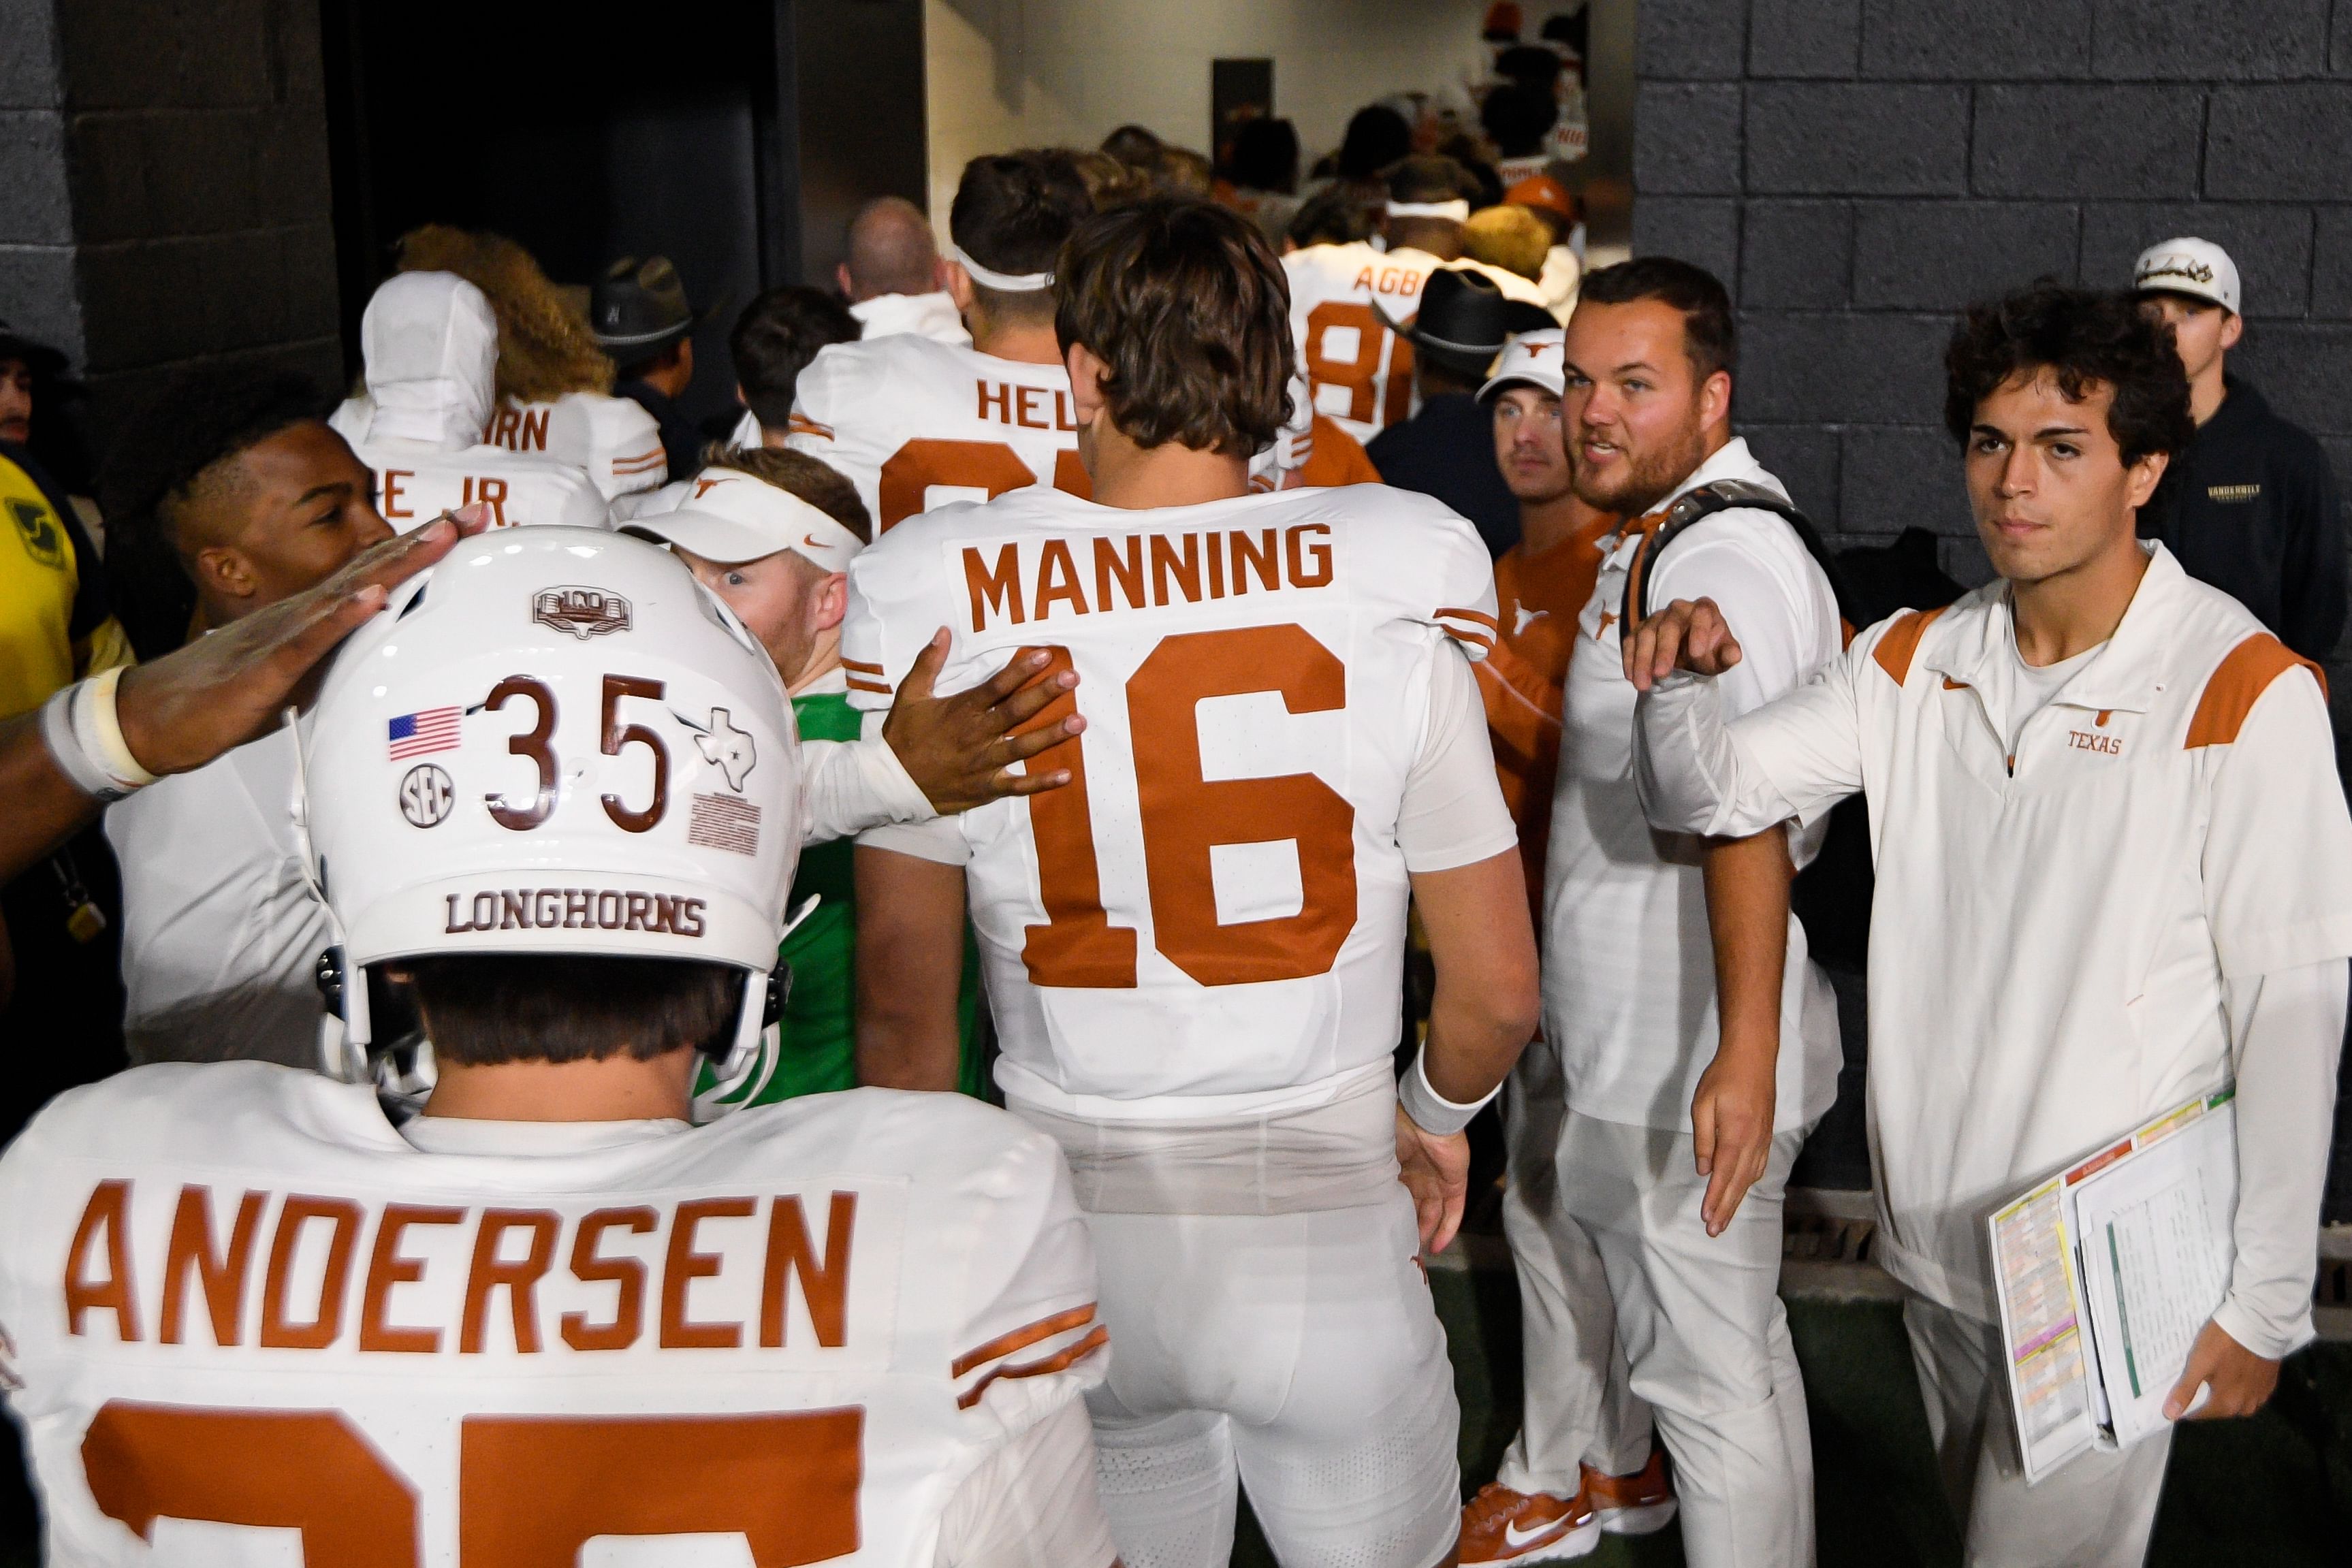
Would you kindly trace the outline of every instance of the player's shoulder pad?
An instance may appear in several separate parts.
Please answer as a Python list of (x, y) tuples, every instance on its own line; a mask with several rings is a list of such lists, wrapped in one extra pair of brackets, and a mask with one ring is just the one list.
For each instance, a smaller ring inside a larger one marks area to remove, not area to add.
[(604, 444), (618, 444), (638, 434), (658, 434), (659, 423), (645, 407), (633, 399), (588, 392), (566, 393), (554, 404), (557, 417), (581, 424), (591, 440)]
[(982, 1198), (1000, 1198), (1033, 1191), (1043, 1197), (1066, 1179), (1058, 1145), (1006, 1112), (963, 1094), (862, 1088), (737, 1113), (711, 1129), (751, 1147), (768, 1144), (799, 1164), (820, 1160), (906, 1175), (917, 1186), (943, 1197), (961, 1193)]
[(1319, 492), (1328, 500), (1338, 537), (1345, 541), (1351, 566), (1352, 591), (1394, 603), (1400, 616), (1440, 626), (1475, 661), (1493, 648), (1498, 631), (1492, 559), (1472, 524), (1442, 502), (1424, 494), (1366, 483)]
[(202, 1063), (167, 1062), (141, 1066), (61, 1093), (39, 1113), (6, 1153), (9, 1161), (96, 1155), (152, 1162), (196, 1157), (218, 1162), (224, 1155), (247, 1151), (294, 1133), (341, 1145), (375, 1145), (391, 1150), (406, 1146), (379, 1110), (372, 1087), (339, 1082), (315, 1071), (263, 1061), (242, 1061)]
[(891, 333), (880, 337), (854, 340), (823, 347), (810, 368), (824, 362), (835, 376), (879, 377), (929, 362), (958, 364), (960, 354), (971, 351), (939, 342), (917, 333)]
[(991, 525), (982, 516), (995, 504), (965, 499), (943, 504), (901, 520), (853, 557), (850, 567), (853, 580), (858, 580), (861, 566), (866, 578), (886, 570), (894, 572), (916, 568), (917, 563), (930, 563), (936, 559), (935, 546), (958, 537), (986, 531)]
[(829, 437), (834, 434), (826, 423), (838, 410), (880, 379), (882, 363), (873, 352), (884, 340), (845, 341), (822, 346), (796, 380), (793, 431)]
[(1361, 242), (1340, 244), (1326, 242), (1297, 249), (1282, 257), (1282, 265), (1295, 277), (1337, 277), (1344, 272), (1351, 279), (1357, 270), (1376, 254)]
[(467, 468), (541, 483), (575, 497), (584, 495), (602, 507), (603, 496), (583, 466), (543, 452), (523, 452), (481, 444), (450, 455), (451, 458)]
[(1363, 483), (1324, 491), (1348, 536), (1373, 542), (1392, 570), (1461, 573), (1465, 570), (1492, 582), (1492, 562), (1472, 523), (1435, 497), (1380, 484)]
[(897, 333), (823, 346), (796, 382), (793, 432), (833, 440), (844, 420), (869, 426), (900, 415), (891, 388), (922, 383), (961, 369), (951, 348), (913, 333)]

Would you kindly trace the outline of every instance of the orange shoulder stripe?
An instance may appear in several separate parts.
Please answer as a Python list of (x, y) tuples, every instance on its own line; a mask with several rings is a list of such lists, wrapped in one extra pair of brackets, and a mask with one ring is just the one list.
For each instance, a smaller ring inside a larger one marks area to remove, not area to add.
[(1458, 607), (1440, 607), (1433, 612), (1438, 618), (1457, 617), (1492, 630), (1499, 630), (1499, 623), (1496, 616), (1471, 608)]
[(1455, 641), (1466, 646), (1475, 647), (1486, 652), (1490, 652), (1496, 646), (1493, 638), (1483, 633), (1446, 625), (1444, 630)]
[(859, 661), (844, 656), (840, 661), (845, 668), (877, 676), (884, 674), (884, 666), (879, 664)]
[(2247, 715), (2274, 679), (2297, 664), (2312, 671), (2326, 695), (2326, 676), (2317, 665), (2292, 652), (2269, 632), (2255, 632), (2242, 641), (2227, 654), (2209, 677), (2190, 721), (2183, 747), (2189, 749), (2234, 743)]
[(1098, 1324), (1081, 1339), (1059, 1352), (1034, 1362), (1005, 1366), (992, 1370), (958, 1398), (958, 1408), (969, 1408), (979, 1402), (989, 1386), (999, 1378), (1022, 1378), (1046, 1375), (1066, 1369), (1107, 1343), (1108, 1340), (1108, 1328)]
[(1095, 1302), (1088, 1302), (1037, 1321), (993, 1339), (957, 1358), (950, 1367), (951, 1376), (960, 1377), (984, 1363), (1093, 1321), (1097, 1310)]
[(1898, 685), (1905, 684), (1911, 663), (1926, 630), (1944, 611), (1940, 608), (1926, 612), (1910, 611), (1903, 613), (1882, 637), (1873, 651), (1873, 657)]

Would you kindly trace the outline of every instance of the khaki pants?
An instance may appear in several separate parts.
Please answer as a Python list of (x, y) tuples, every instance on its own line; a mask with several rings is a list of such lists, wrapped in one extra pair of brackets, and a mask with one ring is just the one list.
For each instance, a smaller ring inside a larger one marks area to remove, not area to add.
[(1502, 1472), (1514, 1489), (1572, 1492), (1575, 1458), (1622, 1474), (1646, 1457), (1637, 1416), (1646, 1404), (1674, 1460), (1686, 1560), (1697, 1568), (1783, 1568), (1813, 1561), (1812, 1462), (1802, 1385), (1778, 1291), (1784, 1186), (1803, 1138), (1794, 1131), (1775, 1137), (1769, 1165), (1722, 1238), (1708, 1238), (1699, 1213), (1706, 1182), (1696, 1175), (1691, 1135), (1600, 1121), (1565, 1109), (1549, 1051), (1523, 1057), (1508, 1122), (1514, 1193), (1506, 1212), (1527, 1298), (1535, 1296), (1527, 1344), (1528, 1422)]
[(2160, 1494), (2171, 1437), (2168, 1431), (2118, 1452), (2092, 1449), (2031, 1488), (2023, 1476), (2001, 1362), (2000, 1329), (1913, 1292), (1905, 1296), (1904, 1319), (1944, 1486), (1966, 1540), (1965, 1562), (1975, 1568), (2136, 1568), (2145, 1558)]

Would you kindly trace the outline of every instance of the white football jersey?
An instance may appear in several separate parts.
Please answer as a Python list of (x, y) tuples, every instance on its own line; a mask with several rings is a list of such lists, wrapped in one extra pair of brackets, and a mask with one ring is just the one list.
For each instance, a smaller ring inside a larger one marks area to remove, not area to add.
[(570, 465), (486, 444), (446, 450), (425, 443), (398, 440), (365, 440), (353, 444), (353, 451), (375, 476), (378, 511), (395, 530), (403, 533), (422, 526), (444, 511), (480, 502), (490, 507), (492, 528), (554, 524), (601, 528), (610, 526), (607, 501), (582, 470)]
[[(1003, 1055), (999, 1080), (1027, 1101), (1184, 1099), (1194, 1105), (1316, 1085), (1382, 1059), (1396, 1044), (1409, 871), (1397, 837), (1408, 776), (1422, 752), (1449, 634), (1475, 658), (1491, 646), (1496, 604), (1487, 554), (1468, 524), (1430, 497), (1374, 486), (1263, 493), (1182, 508), (1123, 511), (1041, 487), (933, 513), (898, 530), (853, 560), (844, 652), (855, 704), (878, 709), (940, 624), (954, 633), (939, 690), (969, 689), (1024, 647), (1045, 646), (1082, 677), (1074, 697), (1089, 727), (1033, 765), (1073, 770), (1070, 786), (1023, 800), (1002, 800), (954, 818)], [(1032, 722), (1056, 723), (1071, 710), (1066, 696)]]
[(959, 500), (983, 500), (1033, 485), (1045, 484), (1076, 495), (1091, 495), (1091, 486), (1076, 450), (1076, 424), (1065, 368), (1007, 360), (909, 332), (826, 346), (800, 375), (787, 445), (824, 460), (853, 481), (880, 532), (934, 507)]
[(0, 1380), (24, 1431), (48, 1521), (46, 1561), (67, 1568), (166, 1562), (298, 1562), (408, 1568), (676, 1560), (680, 1536), (741, 1537), (751, 1563), (930, 1565), (956, 1487), (994, 1454), (1102, 1378), (1091, 1248), (1056, 1146), (1002, 1113), (961, 1096), (862, 1090), (745, 1111), (714, 1126), (418, 1122), (408, 1138), (386, 1122), (371, 1090), (259, 1062), (146, 1067), (59, 1097), (0, 1159)]
[(1384, 325), (1374, 305), (1398, 324), (1410, 325), (1419, 309), (1419, 294), (1429, 274), (1443, 267), (1478, 272), (1495, 281), (1507, 298), (1541, 306), (1545, 298), (1534, 282), (1472, 259), (1447, 263), (1417, 249), (1381, 251), (1362, 241), (1345, 245), (1318, 245), (1295, 251), (1282, 258), (1290, 287), (1292, 330), (1302, 367), (1309, 382), (1314, 408), (1363, 443), (1410, 416), (1412, 411), (1413, 348)]
[(520, 403), (509, 399), (493, 409), (483, 435), (485, 444), (520, 453), (537, 454), (583, 471), (607, 502), (620, 496), (656, 488), (667, 480), (667, 459), (656, 419), (631, 399), (583, 392), (571, 393), (552, 402)]

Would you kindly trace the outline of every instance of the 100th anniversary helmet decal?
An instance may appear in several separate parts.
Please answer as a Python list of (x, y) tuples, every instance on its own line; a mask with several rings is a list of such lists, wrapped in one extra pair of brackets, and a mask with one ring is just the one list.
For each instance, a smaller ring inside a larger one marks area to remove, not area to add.
[(537, 623), (573, 635), (583, 641), (631, 628), (631, 606), (626, 597), (604, 590), (583, 586), (556, 586), (539, 591), (532, 600), (532, 619)]

